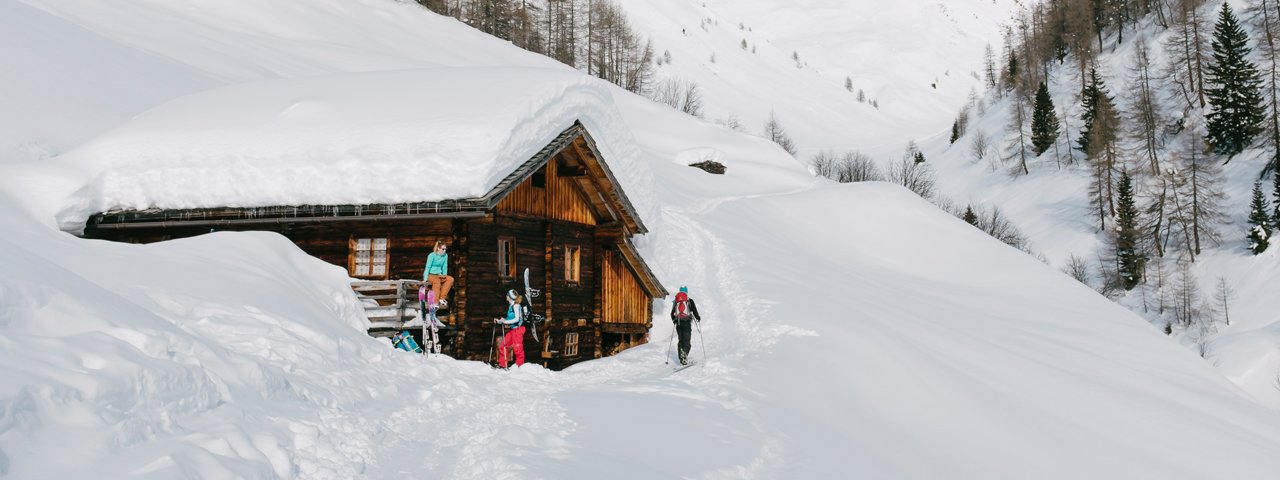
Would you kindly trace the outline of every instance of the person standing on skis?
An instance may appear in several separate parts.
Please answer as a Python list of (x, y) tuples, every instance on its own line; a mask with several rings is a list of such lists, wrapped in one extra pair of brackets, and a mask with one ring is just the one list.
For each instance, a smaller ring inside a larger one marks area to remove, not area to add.
[(448, 304), (446, 298), (454, 282), (454, 278), (448, 274), (448, 264), (447, 245), (442, 241), (437, 241), (432, 251), (427, 258), (423, 276), (423, 280), (430, 285), (437, 301), (435, 305), (439, 308), (447, 308)]
[(514, 290), (509, 290), (507, 294), (509, 305), (505, 318), (501, 319), (495, 318), (493, 322), (503, 324), (505, 328), (509, 328), (504, 335), (499, 347), (499, 356), (498, 360), (500, 368), (507, 368), (508, 349), (514, 349), (516, 367), (522, 366), (525, 362), (525, 354), (523, 344), (523, 339), (525, 331), (524, 322), (524, 315), (521, 295)]
[(688, 294), (688, 286), (681, 286), (675, 298), (670, 315), (679, 336), (678, 351), (680, 365), (688, 365), (688, 356), (691, 346), (691, 332), (693, 321), (701, 322), (694, 300)]

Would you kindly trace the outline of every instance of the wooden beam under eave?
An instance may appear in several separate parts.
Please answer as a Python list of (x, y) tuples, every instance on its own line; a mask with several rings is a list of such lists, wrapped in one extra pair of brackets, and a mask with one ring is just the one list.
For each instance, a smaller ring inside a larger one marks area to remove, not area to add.
[(623, 221), (627, 226), (627, 231), (636, 232), (640, 229), (636, 219), (631, 217), (623, 207), (627, 204), (617, 195), (617, 189), (621, 187), (614, 184), (605, 170), (600, 161), (594, 154), (592, 149), (586, 145), (584, 137), (580, 136), (569, 145), (582, 161), (582, 166), (591, 173), (582, 179), (593, 183), (595, 190), (601, 194), (601, 199), (612, 218)]
[(572, 182), (594, 210), (600, 224), (609, 223), (613, 223), (621, 220), (609, 206), (598, 190), (598, 186), (591, 180), (589, 176), (582, 176), (580, 177), (574, 177)]
[(623, 225), (617, 222), (612, 222), (610, 223), (597, 225), (595, 231), (596, 238), (614, 240), (616, 241), (625, 238), (627, 233)]

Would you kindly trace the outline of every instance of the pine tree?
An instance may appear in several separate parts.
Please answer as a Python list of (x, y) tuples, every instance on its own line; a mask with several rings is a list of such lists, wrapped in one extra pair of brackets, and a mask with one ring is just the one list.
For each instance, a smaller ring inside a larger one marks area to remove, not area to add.
[(1260, 182), (1255, 182), (1248, 221), (1251, 226), (1247, 236), (1249, 243), (1249, 248), (1255, 255), (1261, 253), (1267, 249), (1269, 242), (1271, 220), (1267, 212), (1269, 208), (1262, 192)]
[(1010, 53), (1009, 58), (1007, 71), (1008, 79), (1008, 88), (1012, 89), (1017, 87), (1019, 79), (1019, 68), (1017, 56), (1018, 55)]
[(1250, 52), (1247, 35), (1230, 9), (1229, 3), (1224, 2), (1211, 44), (1214, 61), (1207, 69), (1211, 86), (1205, 89), (1212, 110), (1206, 116), (1209, 142), (1217, 153), (1231, 157), (1243, 151), (1261, 131), (1261, 124), (1264, 119), (1263, 100), (1261, 93), (1261, 78), (1257, 67), (1246, 58)]
[(1077, 142), (1078, 150), (1086, 154), (1086, 156), (1090, 155), (1091, 134), (1095, 127), (1095, 122), (1098, 118), (1099, 112), (1104, 103), (1109, 106), (1113, 105), (1113, 101), (1106, 89), (1105, 83), (1101, 78), (1096, 69), (1090, 69), (1088, 81), (1081, 95), (1082, 109), (1081, 119), (1082, 123), (1081, 135)]
[(951, 133), (951, 136), (949, 141), (952, 145), (958, 140), (960, 136), (959, 131), (959, 121), (958, 119), (953, 122)]
[(1117, 188), (1118, 193), (1117, 206), (1117, 219), (1115, 243), (1117, 270), (1123, 288), (1130, 290), (1141, 283), (1145, 259), (1139, 248), (1138, 210), (1136, 206), (1131, 178), (1126, 170), (1121, 175)]
[(1085, 155), (1090, 165), (1091, 181), (1090, 188), (1091, 206), (1097, 207), (1100, 228), (1106, 228), (1106, 217), (1115, 215), (1114, 193), (1116, 165), (1118, 157), (1117, 142), (1118, 116), (1114, 102), (1096, 69), (1091, 69), (1088, 82), (1082, 93), (1082, 103), (1083, 107), (1081, 136), (1077, 143), (1078, 147)]
[(978, 218), (976, 214), (972, 209), (971, 205), (967, 205), (962, 217), (963, 220), (967, 223), (974, 226), (978, 226)]
[(1035, 155), (1039, 156), (1054, 145), (1059, 131), (1059, 124), (1049, 92), (1045, 83), (1041, 82), (1036, 92), (1031, 123), (1031, 136)]

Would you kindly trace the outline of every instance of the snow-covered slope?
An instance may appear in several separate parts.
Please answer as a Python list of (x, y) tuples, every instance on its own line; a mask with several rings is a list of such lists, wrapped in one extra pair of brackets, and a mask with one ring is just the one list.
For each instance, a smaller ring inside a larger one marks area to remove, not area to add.
[[(1056, 148), (1029, 162), (1030, 175), (1010, 175), (1015, 165), (1009, 99), (987, 99), (986, 115), (974, 116), (966, 136), (951, 145), (942, 134), (921, 143), (922, 149), (938, 171), (940, 192), (962, 205), (997, 207), (1026, 235), (1034, 251), (1056, 267), (1063, 268), (1072, 255), (1085, 260), (1097, 276), (1098, 253), (1105, 234), (1098, 231), (1096, 213), (1089, 211), (1089, 171), (1079, 151), (1069, 151), (1079, 137), (1081, 78), (1071, 59), (1053, 69), (1049, 86), (1058, 113), (1070, 116)], [(1205, 358), (1262, 403), (1280, 411), (1280, 323), (1275, 314), (1277, 306), (1271, 285), (1280, 275), (1280, 262), (1274, 249), (1257, 256), (1250, 255), (1245, 239), (1250, 192), (1270, 153), (1258, 144), (1222, 166), (1223, 205), (1227, 223), (1218, 227), (1222, 243), (1206, 242), (1191, 271), (1198, 282), (1206, 317), (1213, 317), (1216, 334), (1207, 344)], [(1138, 19), (1138, 31), (1127, 30), (1122, 44), (1114, 34), (1108, 35), (1097, 65), (1120, 109), (1129, 109), (1133, 60), (1140, 40), (1149, 46), (1153, 72), (1162, 72), (1168, 60), (1163, 43), (1176, 32), (1160, 28), (1153, 18)], [(1185, 105), (1165, 81), (1157, 79), (1157, 109), (1164, 124), (1171, 125), (1180, 119), (1202, 123), (1204, 111), (1194, 109), (1184, 113)], [(1156, 287), (1147, 284), (1116, 299), (1161, 327), (1170, 321), (1170, 310), (1153, 307)], [(1165, 131), (1161, 137), (1161, 159), (1168, 169), (1178, 158), (1187, 158), (1187, 132), (1172, 136)], [(1130, 171), (1145, 173), (1146, 163), (1136, 159), (1140, 146), (1128, 136), (1122, 140), (1123, 160)], [(1220, 279), (1235, 292), (1227, 306), (1229, 325), (1214, 291)], [(984, 160), (975, 159), (971, 144), (978, 134), (986, 135), (993, 148)], [(1156, 184), (1144, 184), (1138, 175), (1139, 208), (1146, 208)], [(1224, 2), (1210, 1), (1201, 6), (1201, 16), (1215, 21)], [(1195, 350), (1197, 331), (1185, 332), (1175, 327), (1174, 339)], [(1165, 272), (1175, 271), (1176, 251), (1165, 256)], [(1236, 14), (1245, 11), (1247, 2), (1232, 2)], [(1154, 267), (1149, 267), (1148, 278), (1155, 277)], [(1075, 162), (1066, 161), (1068, 154), (1075, 156)], [(1164, 295), (1172, 295), (1173, 288), (1166, 288)], [(1256, 42), (1256, 29), (1249, 32)]]
[[(629, 196), (651, 198), (656, 209), (638, 246), (666, 284), (688, 284), (705, 317), (693, 355), (704, 363), (673, 375), (665, 363), (671, 326), (658, 316), (648, 345), (557, 373), (530, 366), (514, 371), (399, 352), (364, 335), (342, 271), (303, 254), (277, 235), (225, 233), (146, 246), (79, 240), (52, 228), (52, 214), (89, 178), (52, 160), (0, 162), (0, 366), (0, 473), (19, 478), (799, 478), (1271, 478), (1280, 468), (1280, 417), (1255, 403), (1221, 374), (1135, 316), (1053, 270), (950, 217), (898, 187), (880, 184), (836, 185), (814, 179), (775, 145), (685, 116), (615, 89), (611, 92), (655, 182), (620, 178)], [(32, 2), (58, 14), (43, 17), (51, 32), (97, 31), (96, 52), (157, 52), (154, 62), (225, 82), (375, 69), (349, 52), (376, 52), (388, 68), (484, 65), (545, 68), (545, 62), (437, 17), (403, 15), (412, 5), (373, 1), (181, 2)], [(71, 127), (94, 134), (140, 111), (146, 96), (123, 94), (129, 104)], [(730, 170), (716, 177), (684, 165), (695, 158), (721, 158)], [(134, 77), (139, 92), (182, 78), (159, 74)], [(71, 59), (65, 69), (88, 68)]]
[[(1018, 4), (1012, 0), (981, 2), (947, 2), (935, 0), (877, 1), (815, 0), (780, 2), (765, 0), (712, 0), (700, 1), (656, 0), (641, 7), (623, 4), (638, 29), (653, 39), (655, 51), (671, 53), (671, 63), (658, 66), (657, 79), (678, 78), (698, 83), (704, 91), (707, 120), (722, 121), (734, 116), (748, 132), (761, 133), (772, 110), (798, 145), (802, 159), (824, 149), (859, 150), (882, 159), (898, 158), (908, 141), (922, 139), (947, 129), (971, 92), (983, 90), (979, 75), (985, 45), (999, 49), (1001, 28)], [(858, 91), (864, 91), (868, 101), (858, 102)], [(846, 78), (852, 81), (853, 91), (845, 90)]]

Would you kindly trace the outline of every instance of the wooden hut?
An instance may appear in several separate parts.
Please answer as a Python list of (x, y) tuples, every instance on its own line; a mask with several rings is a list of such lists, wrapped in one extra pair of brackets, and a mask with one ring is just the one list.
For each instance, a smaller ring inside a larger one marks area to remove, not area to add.
[(536, 342), (530, 331), (525, 340), (527, 359), (557, 370), (580, 361), (607, 356), (646, 341), (653, 316), (653, 300), (668, 295), (634, 247), (630, 238), (647, 231), (585, 127), (577, 121), (480, 197), (390, 204), (277, 206), (245, 208), (114, 210), (91, 215), (84, 229), (85, 237), (139, 243), (193, 236), (217, 230), (264, 230), (282, 233), (309, 254), (347, 269), (352, 278), (371, 280), (421, 279), (427, 254), (437, 240), (449, 243), (450, 272), (456, 279), (449, 310), (446, 352), (463, 359), (486, 360), (490, 354), (494, 318), (506, 311), (505, 291), (523, 288), (523, 271), (529, 269), (532, 286), (542, 292), (533, 302), (535, 312), (546, 317)]

